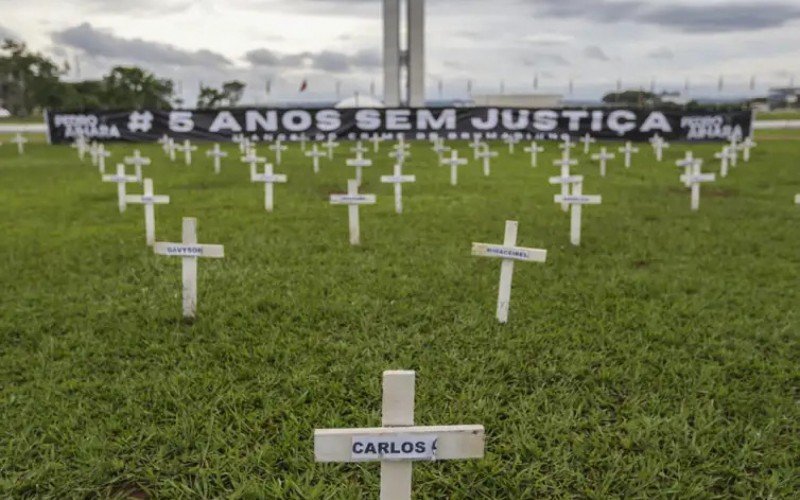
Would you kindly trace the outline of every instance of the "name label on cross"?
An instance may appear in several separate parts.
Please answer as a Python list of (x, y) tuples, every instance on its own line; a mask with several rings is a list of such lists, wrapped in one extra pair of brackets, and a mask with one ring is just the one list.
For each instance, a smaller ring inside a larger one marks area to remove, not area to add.
[(339, 195), (331, 195), (330, 199), (330, 203), (335, 204), (339, 204), (360, 203), (369, 204), (376, 203), (376, 195), (347, 195), (341, 194)]
[(554, 201), (558, 203), (583, 204), (597, 204), (601, 203), (601, 196), (597, 195), (555, 195)]
[(201, 256), (210, 257), (223, 257), (223, 253), (222, 246), (218, 245), (193, 245), (166, 243), (156, 243), (154, 250), (158, 254), (162, 254), (170, 256), (197, 257)]
[(421, 436), (407, 435), (385, 436), (376, 436), (352, 436), (351, 460), (355, 462), (376, 461), (420, 461), (425, 460), (432, 461), (436, 459), (436, 452), (438, 435)]
[(492, 257), (515, 260), (538, 262), (545, 262), (547, 254), (546, 250), (530, 249), (522, 247), (507, 247), (500, 245), (495, 245), (480, 243), (473, 243), (472, 250), (472, 255), (477, 256)]

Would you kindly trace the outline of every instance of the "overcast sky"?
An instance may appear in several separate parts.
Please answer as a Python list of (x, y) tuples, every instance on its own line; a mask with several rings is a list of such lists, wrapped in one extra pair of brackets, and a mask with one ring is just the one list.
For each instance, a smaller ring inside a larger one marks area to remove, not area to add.
[[(428, 98), (438, 98), (440, 80), (445, 97), (464, 97), (471, 78), (474, 92), (498, 92), (503, 80), (506, 92), (532, 92), (534, 79), (538, 75), (539, 91), (567, 93), (570, 79), (574, 80), (574, 98), (597, 97), (621, 80), (625, 88), (649, 88), (654, 79), (658, 89), (682, 89), (687, 78), (694, 93), (715, 93), (720, 75), (724, 75), (724, 92), (748, 94), (751, 76), (756, 76), (756, 90), (763, 93), (770, 85), (787, 85), (795, 73), (800, 85), (800, 0), (427, 0), (426, 50)], [(138, 64), (179, 82), (186, 100), (192, 105), (200, 82), (216, 85), (235, 77), (248, 83), (247, 102), (264, 104), (266, 80), (272, 80), (272, 98), (310, 100), (335, 97), (337, 81), (344, 97), (357, 90), (367, 94), (373, 84), (381, 94), (381, 0), (0, 0), (0, 36), (20, 38), (31, 46), (73, 66), (72, 78), (77, 77), (76, 57), (82, 78), (98, 77), (116, 64)], [(301, 94), (297, 91), (303, 79), (308, 79), (308, 92)]]

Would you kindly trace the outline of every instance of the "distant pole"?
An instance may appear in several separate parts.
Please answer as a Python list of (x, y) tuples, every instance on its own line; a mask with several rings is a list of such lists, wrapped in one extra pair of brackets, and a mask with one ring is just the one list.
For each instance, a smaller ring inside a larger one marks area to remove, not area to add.
[(505, 94), (505, 84), (504, 80), (501, 80), (500, 83), (500, 94), (503, 95)]
[(472, 80), (468, 79), (467, 82), (467, 92), (468, 96), (471, 96), (472, 94), (472, 90), (473, 84)]
[(539, 76), (537, 72), (534, 77), (533, 86), (534, 90), (538, 90), (539, 86)]
[(335, 83), (335, 92), (337, 100), (340, 100), (341, 96), (341, 81), (339, 80), (338, 79)]

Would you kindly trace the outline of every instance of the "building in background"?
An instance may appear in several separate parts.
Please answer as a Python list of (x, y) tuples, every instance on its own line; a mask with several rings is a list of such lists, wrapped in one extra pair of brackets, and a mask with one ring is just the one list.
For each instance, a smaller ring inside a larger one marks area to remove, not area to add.
[(769, 90), (768, 101), (770, 109), (800, 108), (800, 87), (782, 87), (780, 88), (772, 88)]
[[(389, 107), (405, 106), (420, 107), (425, 106), (425, 23), (424, 0), (383, 0), (384, 40), (383, 54), (384, 76), (384, 103)], [(405, 33), (401, 32), (402, 23), (400, 18), (404, 15), (406, 19)]]

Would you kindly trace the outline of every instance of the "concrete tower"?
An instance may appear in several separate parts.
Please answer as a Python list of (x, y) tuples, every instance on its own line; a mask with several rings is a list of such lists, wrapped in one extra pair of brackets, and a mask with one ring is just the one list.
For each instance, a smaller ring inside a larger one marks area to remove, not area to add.
[[(425, 105), (425, 84), (424, 39), (425, 31), (424, 0), (383, 0), (384, 12), (384, 102), (388, 107), (404, 106), (421, 107)], [(405, 44), (401, 44), (402, 39), (401, 20), (404, 14), (406, 19)]]

